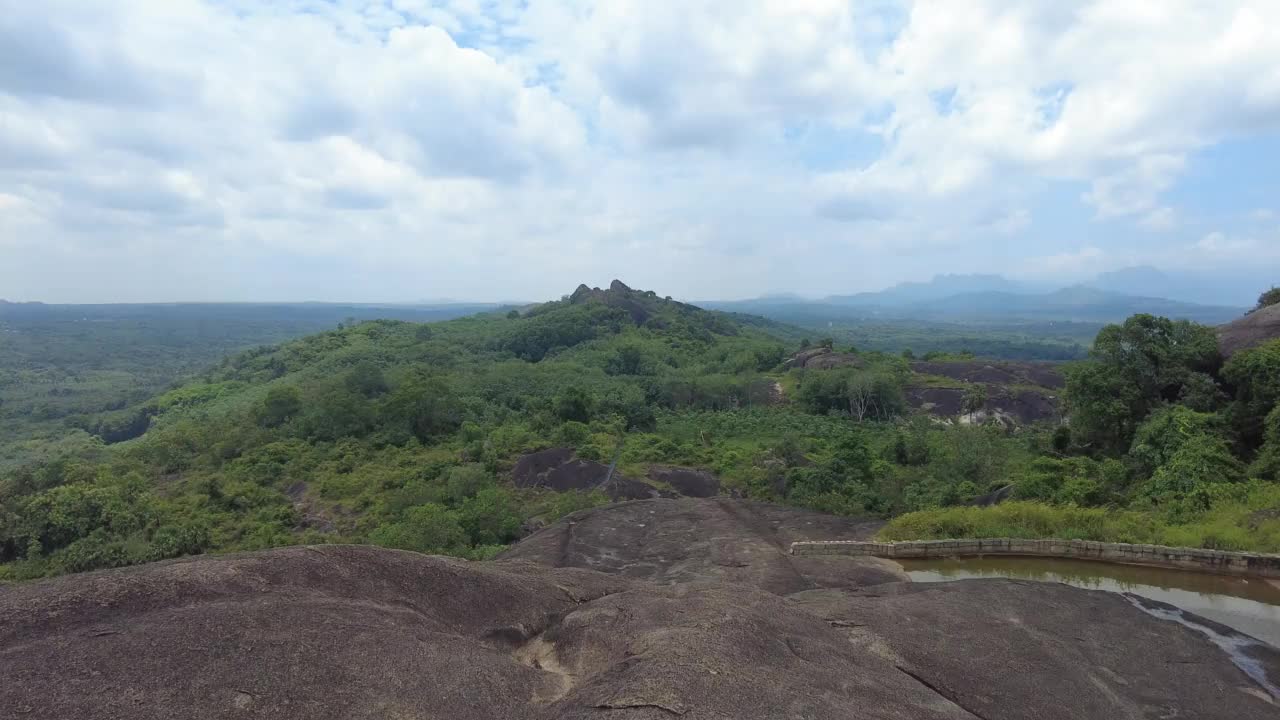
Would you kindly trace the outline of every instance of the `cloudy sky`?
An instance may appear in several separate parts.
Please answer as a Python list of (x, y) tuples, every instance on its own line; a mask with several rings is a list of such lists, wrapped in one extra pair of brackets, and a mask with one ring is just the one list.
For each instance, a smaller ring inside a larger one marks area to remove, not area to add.
[(43, 301), (543, 299), (616, 278), (683, 298), (742, 297), (789, 290), (812, 295), (870, 290), (943, 272), (999, 272), (1032, 281), (1067, 282), (1134, 263), (1280, 282), (1280, 3), (1275, 0), (523, 0), (0, 0), (0, 298)]

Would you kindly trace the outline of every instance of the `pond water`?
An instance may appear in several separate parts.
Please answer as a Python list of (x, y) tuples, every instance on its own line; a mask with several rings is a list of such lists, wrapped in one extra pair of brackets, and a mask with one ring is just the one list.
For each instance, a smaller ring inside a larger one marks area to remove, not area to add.
[(1254, 578), (1243, 578), (1179, 570), (1065, 559), (1021, 557), (896, 560), (915, 582), (935, 582), (977, 578), (1010, 578), (1061, 583), (1082, 588), (1132, 594), (1160, 601), (1215, 621), (1280, 648), (1280, 583)]

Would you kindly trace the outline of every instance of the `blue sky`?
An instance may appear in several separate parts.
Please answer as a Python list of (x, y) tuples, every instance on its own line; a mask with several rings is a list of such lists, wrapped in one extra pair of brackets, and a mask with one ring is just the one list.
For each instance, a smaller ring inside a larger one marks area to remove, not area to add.
[(995, 272), (1040, 285), (1066, 284), (1131, 265), (1153, 265), (1224, 290), (1223, 299), (1241, 303), (1280, 278), (1280, 3), (1264, 0), (1022, 0), (690, 0), (676, 5), (635, 0), (295, 0), (266, 3), (247, 0), (52, 1), (13, 4), (0, 14), (0, 298), (51, 301), (541, 299), (614, 278), (683, 298), (735, 298), (789, 291), (814, 296), (871, 290), (940, 273)]

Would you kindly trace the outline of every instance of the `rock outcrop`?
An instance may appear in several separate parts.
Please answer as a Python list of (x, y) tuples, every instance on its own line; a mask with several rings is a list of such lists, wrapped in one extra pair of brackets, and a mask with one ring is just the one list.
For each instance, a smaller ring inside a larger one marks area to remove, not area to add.
[(830, 369), (840, 367), (865, 367), (865, 362), (855, 354), (834, 352), (831, 348), (821, 347), (800, 351), (784, 362), (784, 367), (788, 369), (799, 368), (818, 370)]
[[(494, 562), (470, 562), (360, 546), (292, 547), (250, 554), (198, 557), (0, 588), (0, 715), (31, 720), (200, 717), (334, 720), (351, 718), (576, 719), (868, 718), (910, 720), (1160, 718), (1252, 720), (1277, 717), (1275, 701), (1209, 641), (1189, 628), (1151, 616), (1119, 595), (1030, 582), (981, 580), (932, 585), (907, 583), (884, 561), (834, 557), (817, 566), (782, 549), (790, 539), (867, 536), (871, 523), (725, 499), (636, 501), (576, 515), (529, 538)], [(1274, 679), (1280, 659), (1263, 652), (1252, 659)]]
[(1227, 358), (1240, 351), (1252, 348), (1274, 339), (1280, 338), (1280, 305), (1272, 305), (1252, 312), (1232, 322), (1219, 326), (1217, 330), (1219, 345), (1222, 355)]
[(855, 587), (907, 579), (897, 564), (873, 558), (791, 557), (789, 543), (804, 539), (868, 539), (883, 523), (827, 515), (785, 506), (719, 498), (713, 500), (667, 499), (616, 504), (568, 516), (559, 523), (530, 536), (498, 557), (509, 560), (524, 560), (551, 567), (576, 567), (666, 584), (710, 581), (749, 585), (779, 595), (820, 587)]
[(512, 473), (512, 480), (517, 487), (541, 487), (559, 491), (576, 491), (599, 490), (614, 500), (633, 500), (660, 497), (659, 490), (645, 482), (616, 473), (609, 478), (607, 465), (598, 462), (577, 458), (572, 448), (553, 448), (527, 454), (518, 459)]
[(646, 476), (661, 487), (626, 476), (617, 471), (609, 478), (607, 465), (594, 461), (578, 458), (572, 448), (553, 448), (526, 454), (518, 459), (512, 471), (512, 480), (517, 487), (541, 487), (559, 491), (600, 490), (614, 500), (636, 500), (663, 497), (686, 497), (705, 498), (717, 496), (720, 491), (720, 480), (712, 473), (700, 469), (676, 466), (656, 465), (650, 467)]
[(1058, 366), (1052, 363), (979, 360), (965, 361), (917, 361), (910, 364), (911, 370), (918, 374), (944, 377), (967, 383), (1035, 386), (1053, 390), (1065, 387), (1065, 378)]
[(718, 495), (720, 491), (720, 482), (718, 477), (709, 471), (692, 468), (675, 466), (655, 465), (649, 468), (648, 475), (650, 480), (668, 485), (677, 493), (682, 496), (696, 498), (709, 498)]
[(958, 419), (962, 422), (981, 424), (992, 420), (1014, 426), (1023, 426), (1039, 422), (1054, 421), (1060, 418), (1058, 396), (1031, 389), (1010, 390), (994, 385), (986, 387), (987, 397), (983, 408), (971, 417), (965, 414), (966, 389), (935, 387), (908, 387), (905, 394), (908, 402), (912, 407), (940, 418)]

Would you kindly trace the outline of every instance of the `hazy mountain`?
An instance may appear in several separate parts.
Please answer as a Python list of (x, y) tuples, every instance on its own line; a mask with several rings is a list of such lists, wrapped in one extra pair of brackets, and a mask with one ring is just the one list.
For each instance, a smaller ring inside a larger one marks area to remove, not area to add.
[[(1146, 313), (1193, 320), (1208, 324), (1219, 324), (1239, 318), (1246, 311), (1244, 306), (1208, 305), (1151, 296), (1109, 291), (1088, 285), (1078, 285), (1047, 292), (989, 290), (957, 293), (915, 301), (903, 301), (898, 298), (914, 293), (928, 293), (948, 280), (924, 290), (917, 286), (899, 292), (898, 287), (888, 291), (810, 301), (769, 299), (698, 303), (706, 308), (761, 315), (776, 320), (806, 327), (820, 327), (829, 324), (865, 323), (936, 322), (956, 324), (997, 324), (1021, 321), (1099, 323), (1117, 322), (1137, 313)], [(974, 276), (966, 276), (962, 283), (971, 281)]]
[(900, 305), (939, 299), (963, 293), (998, 292), (1020, 292), (1026, 288), (1000, 275), (988, 274), (942, 274), (926, 282), (905, 282), (881, 291), (842, 296), (830, 296), (822, 302), (845, 305)]
[(1250, 270), (1227, 273), (1215, 271), (1169, 271), (1150, 266), (1132, 266), (1101, 274), (1086, 284), (1097, 289), (1130, 295), (1168, 298), (1182, 302), (1224, 306), (1252, 306), (1260, 292), (1280, 280), (1280, 268), (1261, 266)]
[(1195, 304), (1157, 297), (1148, 297), (1108, 291), (1080, 284), (1045, 294), (1025, 294), (1005, 292), (963, 293), (935, 300), (912, 304), (902, 309), (912, 316), (954, 319), (988, 320), (1010, 318), (1074, 321), (1116, 322), (1136, 313), (1146, 313), (1212, 324), (1227, 322), (1242, 315), (1243, 308)]

